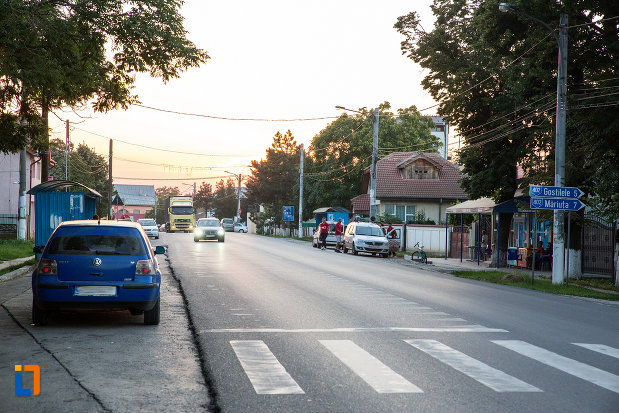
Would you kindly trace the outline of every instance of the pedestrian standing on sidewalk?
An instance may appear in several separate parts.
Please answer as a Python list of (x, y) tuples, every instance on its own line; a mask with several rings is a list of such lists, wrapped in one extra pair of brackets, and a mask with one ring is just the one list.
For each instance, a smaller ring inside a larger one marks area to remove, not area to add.
[(389, 224), (388, 222), (388, 227), (385, 235), (389, 242), (389, 256), (396, 256), (397, 252), (399, 251), (400, 245), (399, 241), (397, 237), (397, 233), (395, 229), (390, 222)]
[(335, 224), (334, 228), (334, 232), (336, 240), (336, 244), (335, 251), (337, 253), (341, 253), (340, 249), (342, 245), (342, 235), (343, 229), (342, 222), (342, 218), (339, 218), (337, 223)]
[(319, 226), (320, 233), (319, 240), (321, 244), (321, 250), (326, 250), (326, 241), (329, 231), (329, 225), (326, 220), (327, 219), (323, 217), (321, 222)]

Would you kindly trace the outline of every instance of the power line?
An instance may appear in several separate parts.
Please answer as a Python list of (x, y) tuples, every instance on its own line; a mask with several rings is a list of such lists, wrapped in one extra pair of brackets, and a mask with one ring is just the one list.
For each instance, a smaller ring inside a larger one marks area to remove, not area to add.
[(291, 122), (310, 121), (332, 119), (336, 119), (339, 117), (330, 116), (307, 118), (278, 119), (256, 118), (236, 118), (212, 115), (200, 114), (184, 112), (173, 110), (163, 109), (145, 105), (139, 104), (134, 105), (140, 107), (147, 109), (168, 113), (187, 116), (201, 117), (206, 118), (223, 120), (236, 121), (246, 121), (269, 122)]
[(114, 156), (114, 160), (135, 163), (148, 165), (157, 166), (173, 169), (193, 169), (208, 170), (215, 169), (238, 168), (250, 168), (252, 165), (240, 165), (218, 166), (190, 166), (174, 165), (162, 163), (157, 163), (140, 161), (119, 157)]
[(568, 29), (573, 28), (585, 26), (592, 25), (596, 24), (600, 22), (611, 20), (619, 18), (619, 16), (615, 16), (613, 17), (607, 18), (594, 21), (589, 23), (585, 23), (571, 26), (568, 26)]
[(148, 178), (126, 177), (118, 177), (114, 176), (113, 179), (126, 179), (133, 180), (156, 181), (177, 181), (188, 180), (193, 181), (204, 180), (221, 179), (228, 178), (232, 179), (230, 175), (223, 176), (219, 176), (203, 177), (193, 178), (189, 177), (181, 178)]

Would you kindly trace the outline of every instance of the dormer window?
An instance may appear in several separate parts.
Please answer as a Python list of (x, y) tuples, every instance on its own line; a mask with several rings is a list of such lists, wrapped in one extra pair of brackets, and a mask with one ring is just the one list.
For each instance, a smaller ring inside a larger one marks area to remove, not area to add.
[(438, 179), (438, 170), (435, 165), (423, 159), (417, 159), (400, 170), (402, 175), (402, 179)]

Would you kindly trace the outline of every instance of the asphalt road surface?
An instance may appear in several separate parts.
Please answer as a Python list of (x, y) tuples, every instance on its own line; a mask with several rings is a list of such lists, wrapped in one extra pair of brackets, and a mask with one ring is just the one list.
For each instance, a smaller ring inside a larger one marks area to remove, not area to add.
[(619, 306), (601, 301), (561, 296), (461, 279), (404, 265), (401, 260), (337, 253), (312, 248), (310, 243), (227, 232), (225, 242), (194, 242), (191, 234), (162, 234), (161, 243), (168, 245), (170, 265), (182, 286), (203, 358), (214, 405), (225, 412), (511, 412), (535, 411), (554, 412), (619, 412)]

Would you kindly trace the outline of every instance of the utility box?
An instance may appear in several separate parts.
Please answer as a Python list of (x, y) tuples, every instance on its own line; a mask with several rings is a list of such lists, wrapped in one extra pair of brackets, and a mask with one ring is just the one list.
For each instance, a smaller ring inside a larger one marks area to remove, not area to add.
[[(44, 247), (55, 228), (63, 221), (90, 219), (96, 214), (96, 205), (100, 200), (102, 196), (98, 192), (79, 183), (72, 181), (57, 180), (44, 182), (30, 189), (27, 193), (35, 196), (35, 247)], [(83, 191), (77, 192), (63, 192), (69, 188), (79, 188)], [(38, 261), (41, 254), (39, 253), (35, 255)]]

